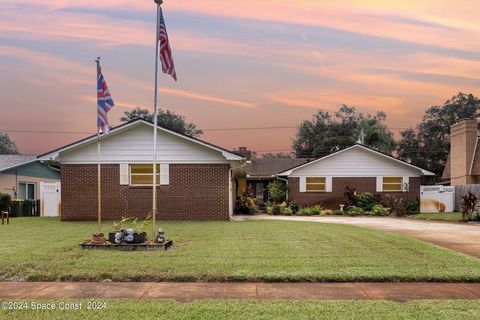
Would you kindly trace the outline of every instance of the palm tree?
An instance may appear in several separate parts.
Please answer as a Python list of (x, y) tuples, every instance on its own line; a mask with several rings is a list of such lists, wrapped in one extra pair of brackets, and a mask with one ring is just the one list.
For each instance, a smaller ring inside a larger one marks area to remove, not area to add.
[(358, 143), (362, 144), (382, 152), (390, 154), (395, 146), (392, 133), (383, 125), (372, 119), (362, 119), (359, 124), (359, 136)]

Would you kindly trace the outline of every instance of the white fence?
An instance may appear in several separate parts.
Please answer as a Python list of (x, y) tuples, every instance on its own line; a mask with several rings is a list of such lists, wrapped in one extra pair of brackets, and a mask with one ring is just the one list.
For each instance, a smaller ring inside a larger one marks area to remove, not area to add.
[(420, 212), (453, 212), (455, 208), (455, 186), (420, 186)]

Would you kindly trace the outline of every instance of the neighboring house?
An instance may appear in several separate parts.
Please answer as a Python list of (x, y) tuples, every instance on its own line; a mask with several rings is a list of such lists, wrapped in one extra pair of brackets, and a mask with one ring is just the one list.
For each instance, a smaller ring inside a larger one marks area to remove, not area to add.
[(39, 161), (36, 156), (30, 155), (0, 155), (0, 193), (9, 194), (13, 199), (32, 200), (40, 199), (40, 183), (55, 183), (60, 181), (60, 172), (59, 168), (53, 167)]
[(420, 195), (421, 176), (435, 175), (433, 173), (412, 165), (408, 163), (362, 145), (358, 144), (329, 155), (292, 168), (279, 173), (278, 176), (288, 179), (288, 200), (297, 202), (303, 206), (319, 204), (331, 209), (338, 209), (340, 204), (344, 204), (344, 191), (347, 186), (355, 188), (358, 193), (366, 192), (379, 193), (384, 196), (389, 195), (397, 198), (410, 199), (417, 199)]
[(464, 120), (452, 126), (451, 127), (451, 140), (450, 153), (446, 162), (442, 178), (452, 185), (480, 184), (480, 150), (478, 132), (478, 125), (476, 120)]
[[(232, 172), (233, 168), (243, 165), (244, 161), (243, 157), (209, 143), (159, 127), (157, 138), (157, 146), (158, 218), (177, 220), (228, 220), (232, 214), (235, 197)], [(123, 216), (145, 217), (152, 211), (153, 155), (153, 125), (143, 120), (135, 120), (112, 129), (110, 134), (101, 137), (102, 214), (104, 219), (119, 219)], [(91, 136), (43, 155), (39, 158), (61, 165), (62, 199), (62, 220), (97, 220), (97, 136)]]
[(298, 165), (303, 164), (309, 161), (309, 159), (293, 158), (267, 158), (251, 159), (241, 147), (238, 152), (245, 155), (247, 159), (246, 165), (235, 170), (235, 175), (237, 191), (238, 196), (245, 192), (252, 194), (256, 199), (257, 205), (263, 207), (266, 202), (269, 201), (267, 185), (276, 179), (278, 173)]

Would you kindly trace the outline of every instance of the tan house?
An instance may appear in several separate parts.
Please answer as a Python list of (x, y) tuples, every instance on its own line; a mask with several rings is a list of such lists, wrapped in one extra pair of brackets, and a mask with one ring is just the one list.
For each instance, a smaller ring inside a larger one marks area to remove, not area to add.
[(480, 184), (480, 151), (478, 131), (478, 125), (476, 120), (468, 119), (451, 126), (451, 146), (450, 153), (448, 157), (442, 177), (445, 180), (450, 181), (451, 185)]

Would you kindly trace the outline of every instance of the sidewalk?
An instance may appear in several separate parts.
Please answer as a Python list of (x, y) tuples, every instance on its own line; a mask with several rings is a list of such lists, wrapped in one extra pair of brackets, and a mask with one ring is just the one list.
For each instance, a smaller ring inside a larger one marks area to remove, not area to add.
[(148, 299), (173, 299), (184, 302), (201, 299), (256, 299), (317, 300), (381, 300), (404, 301), (420, 299), (455, 299), (480, 300), (480, 283), (191, 283), (169, 282), (160, 283), (144, 282), (0, 282), (0, 299)]

